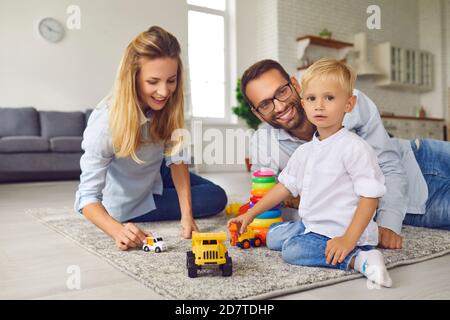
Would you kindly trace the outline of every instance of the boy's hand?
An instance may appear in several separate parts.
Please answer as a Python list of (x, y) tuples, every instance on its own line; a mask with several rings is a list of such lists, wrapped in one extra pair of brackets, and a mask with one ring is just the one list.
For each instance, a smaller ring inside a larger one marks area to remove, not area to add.
[(327, 246), (325, 252), (326, 260), (327, 264), (337, 265), (335, 263), (340, 263), (344, 261), (345, 258), (354, 248), (356, 244), (355, 242), (344, 236), (340, 237), (336, 237), (328, 241), (327, 242)]
[(245, 232), (247, 227), (253, 220), (253, 218), (247, 213), (240, 215), (237, 217), (230, 219), (227, 224), (228, 226), (229, 227), (231, 223), (233, 223), (237, 224), (238, 232), (240, 234), (246, 233)]

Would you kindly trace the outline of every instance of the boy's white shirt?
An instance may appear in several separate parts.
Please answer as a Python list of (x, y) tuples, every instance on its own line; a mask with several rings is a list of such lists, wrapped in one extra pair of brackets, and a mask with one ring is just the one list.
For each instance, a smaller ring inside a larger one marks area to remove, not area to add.
[[(369, 97), (355, 88), (353, 92), (357, 99), (356, 104), (352, 112), (346, 114), (343, 121), (343, 126), (358, 135), (371, 145), (377, 155), (379, 165), (385, 176), (387, 192), (380, 201), (376, 218), (378, 225), (389, 229), (401, 235), (402, 223), (406, 214), (424, 214), (426, 210), (426, 204), (428, 197), (428, 187), (419, 165), (416, 159), (409, 140), (390, 138), (385, 129), (376, 105)], [(253, 171), (265, 167), (270, 168), (278, 173), (284, 169), (290, 157), (300, 145), (309, 142), (299, 139), (282, 129), (275, 129), (267, 123), (262, 123), (251, 139), (251, 162)], [(283, 215), (288, 208), (284, 208)]]
[[(379, 198), (386, 192), (384, 176), (379, 166), (375, 152), (369, 144), (357, 135), (343, 128), (336, 133), (320, 142), (315, 133), (313, 140), (300, 146), (294, 153), (281, 173), (278, 178), (279, 182), (285, 186), (294, 196), (301, 195), (298, 212), (306, 228), (305, 233), (312, 232), (332, 238), (344, 235), (354, 216), (360, 197)], [(358, 246), (378, 244), (378, 227), (375, 221), (371, 220), (357, 243)]]

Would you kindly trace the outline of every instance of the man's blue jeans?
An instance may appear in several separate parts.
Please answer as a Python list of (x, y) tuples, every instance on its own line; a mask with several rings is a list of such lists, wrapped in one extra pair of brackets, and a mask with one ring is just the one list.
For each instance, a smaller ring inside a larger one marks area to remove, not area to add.
[(426, 210), (425, 214), (406, 214), (403, 224), (421, 227), (436, 228), (450, 230), (450, 142), (427, 139), (421, 139), (418, 149), (414, 140), (410, 141), (416, 159), (427, 183), (429, 195), (426, 204)]
[[(223, 211), (227, 203), (227, 197), (225, 191), (219, 186), (197, 175), (190, 173), (190, 178), (192, 201), (192, 209), (194, 218), (198, 218), (210, 216), (217, 214)], [(153, 195), (157, 209), (129, 221), (132, 222), (143, 222), (169, 220), (180, 220), (181, 214), (177, 193), (171, 177), (170, 169), (166, 166), (163, 160), (160, 170), (163, 183), (163, 191), (162, 195)]]
[(301, 221), (296, 221), (282, 222), (273, 224), (269, 229), (266, 238), (267, 247), (272, 250), (281, 251), (283, 260), (290, 264), (314, 267), (321, 267), (339, 269), (347, 271), (350, 269), (350, 261), (361, 251), (367, 251), (375, 248), (372, 246), (367, 246), (355, 247), (346, 257), (342, 263), (338, 263), (334, 265), (326, 263), (325, 251), (329, 238), (319, 234), (310, 232), (305, 234), (305, 227)]

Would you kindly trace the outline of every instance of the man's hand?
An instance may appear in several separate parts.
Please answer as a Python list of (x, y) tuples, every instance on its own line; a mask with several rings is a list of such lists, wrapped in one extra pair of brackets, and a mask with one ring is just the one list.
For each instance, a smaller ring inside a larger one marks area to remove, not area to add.
[(378, 245), (380, 248), (391, 249), (401, 249), (402, 247), (402, 237), (390, 229), (379, 226), (378, 228), (379, 234), (379, 241)]
[(326, 260), (327, 264), (335, 265), (338, 263), (342, 263), (347, 255), (353, 250), (356, 244), (348, 238), (344, 236), (340, 237), (336, 237), (332, 239), (327, 241), (327, 244), (325, 252)]
[(288, 208), (292, 208), (297, 209), (299, 207), (300, 197), (294, 197), (290, 195), (289, 195), (287, 199), (283, 201), (284, 206)]

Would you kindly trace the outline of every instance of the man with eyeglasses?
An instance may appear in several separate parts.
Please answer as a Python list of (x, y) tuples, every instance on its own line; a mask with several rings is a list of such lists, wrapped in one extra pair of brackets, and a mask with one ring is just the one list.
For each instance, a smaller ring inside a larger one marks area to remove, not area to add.
[[(358, 98), (353, 111), (345, 116), (343, 126), (365, 139), (373, 148), (377, 154), (380, 166), (385, 176), (387, 192), (380, 202), (376, 217), (379, 228), (379, 247), (397, 249), (402, 247), (401, 227), (403, 223), (416, 226), (450, 230), (450, 142), (427, 139), (417, 140), (406, 140), (390, 138), (383, 125), (376, 105), (363, 93), (355, 89), (353, 94)], [(286, 165), (290, 157), (300, 145), (311, 140), (316, 128), (307, 118), (301, 106), (300, 85), (295, 77), (291, 77), (278, 62), (271, 60), (262, 60), (249, 67), (244, 73), (242, 79), (242, 93), (254, 113), (263, 123), (255, 133), (252, 139), (252, 169), (270, 168), (279, 173)], [(287, 204), (298, 208), (299, 199), (288, 199)]]

